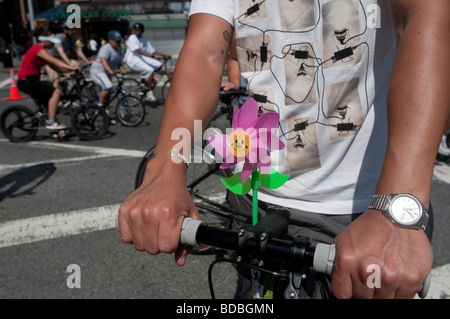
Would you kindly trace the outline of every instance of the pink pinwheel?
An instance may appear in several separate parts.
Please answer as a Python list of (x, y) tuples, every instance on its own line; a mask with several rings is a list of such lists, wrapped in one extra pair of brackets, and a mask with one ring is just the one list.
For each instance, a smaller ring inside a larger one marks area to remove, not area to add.
[(290, 176), (278, 173), (274, 168), (270, 166), (270, 150), (281, 150), (285, 146), (275, 134), (279, 119), (279, 114), (274, 112), (264, 113), (258, 117), (258, 106), (255, 100), (250, 97), (241, 108), (235, 107), (233, 116), (231, 134), (217, 134), (210, 137), (209, 142), (225, 160), (219, 168), (225, 169), (244, 161), (242, 172), (237, 173), (230, 177), (222, 179), (223, 184), (231, 191), (237, 194), (246, 194), (253, 189), (252, 205), (253, 215), (253, 224), (257, 223), (258, 215), (257, 206), (257, 192), (260, 184), (264, 187), (272, 189), (282, 186)]
[(230, 134), (217, 134), (210, 137), (209, 141), (219, 154), (224, 157), (224, 161), (219, 168), (225, 169), (244, 161), (241, 177), (241, 182), (244, 183), (251, 175), (255, 167), (263, 174), (270, 174), (270, 154), (269, 150), (279, 150), (284, 148), (284, 144), (274, 133), (278, 125), (279, 118), (279, 114), (274, 112), (264, 113), (258, 117), (258, 106), (255, 100), (250, 97), (240, 109), (236, 106), (234, 110), (231, 132)]

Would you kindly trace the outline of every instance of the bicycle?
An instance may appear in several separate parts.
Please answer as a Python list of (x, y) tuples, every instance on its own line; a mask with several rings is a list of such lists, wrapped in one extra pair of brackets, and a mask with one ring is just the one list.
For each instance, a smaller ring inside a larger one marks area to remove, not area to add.
[[(171, 58), (163, 58), (162, 61), (163, 63), (161, 67), (155, 71), (153, 75), (154, 79), (152, 89), (155, 93), (155, 90), (161, 82), (163, 83), (161, 87), (161, 91), (162, 103), (166, 100), (169, 88), (172, 80), (173, 74), (172, 67), (168, 67), (167, 65)], [(127, 93), (136, 97), (142, 101), (145, 97), (148, 90), (147, 85), (147, 80), (143, 79), (139, 81), (134, 78), (130, 77), (124, 77), (123, 80), (122, 85), (124, 89)]]
[[(331, 276), (333, 269), (333, 264), (336, 252), (336, 246), (323, 243), (317, 243), (314, 248), (307, 237), (299, 237), (292, 240), (285, 237), (289, 223), (289, 210), (284, 207), (268, 207), (267, 214), (255, 225), (245, 225), (238, 231), (233, 231), (221, 228), (216, 228), (206, 224), (202, 221), (185, 218), (183, 222), (180, 238), (180, 244), (191, 246), (206, 245), (233, 252), (237, 254), (236, 259), (227, 258), (217, 259), (212, 262), (208, 270), (208, 282), (212, 299), (215, 299), (212, 277), (212, 269), (217, 263), (222, 262), (232, 263), (256, 272), (259, 276), (255, 290), (255, 299), (298, 299), (300, 290), (303, 284), (312, 271)], [(431, 280), (431, 272), (418, 291), (419, 298), (425, 298), (428, 292)], [(331, 291), (328, 287), (325, 291), (324, 297), (334, 298)]]
[[(115, 112), (119, 121), (125, 126), (129, 127), (133, 127), (137, 126), (142, 123), (144, 119), (146, 114), (144, 106), (140, 100), (133, 95), (128, 93), (128, 92), (124, 87), (124, 79), (120, 76), (115, 76), (117, 79), (117, 83), (111, 91), (108, 104), (111, 104), (116, 98)], [(96, 95), (94, 99), (90, 99), (90, 102), (98, 102), (98, 95)]]
[[(227, 224), (227, 219), (231, 214), (231, 209), (228, 204), (224, 201), (226, 189), (220, 181), (220, 178), (231, 176), (231, 170), (223, 170), (219, 168), (220, 164), (215, 161), (214, 153), (204, 149), (207, 143), (205, 140), (202, 145), (195, 144), (191, 152), (191, 160), (187, 171), (186, 186), (189, 191), (196, 206), (203, 219), (216, 226)], [(233, 102), (240, 96), (248, 96), (245, 89), (220, 91), (220, 100), (224, 105), (220, 106), (206, 127), (206, 131), (211, 134), (216, 133), (224, 133), (231, 125), (233, 110)], [(136, 189), (141, 185), (145, 175), (146, 166), (149, 160), (155, 156), (155, 146), (152, 146), (142, 159), (138, 167), (135, 179), (135, 187)], [(209, 136), (205, 133), (206, 140)], [(206, 246), (202, 248), (206, 250)]]
[(90, 65), (82, 66), (80, 72), (78, 72), (71, 74), (70, 78), (63, 76), (59, 76), (59, 82), (62, 94), (63, 95), (67, 96), (75, 94), (82, 96), (89, 99), (93, 98), (97, 96), (99, 92), (99, 88), (93, 81), (86, 79), (85, 70), (89, 69)]
[[(29, 141), (36, 136), (39, 126), (45, 126), (45, 122), (47, 118), (46, 107), (38, 102), (36, 97), (31, 96), (35, 103), (36, 109), (33, 110), (26, 106), (17, 104), (7, 107), (0, 116), (0, 127), (3, 134), (7, 138), (12, 142), (24, 142)], [(109, 120), (105, 111), (95, 105), (90, 104), (77, 95), (62, 96), (63, 107), (57, 109), (59, 113), (69, 108), (71, 115), (71, 126), (76, 135), (82, 140), (92, 140), (102, 138), (106, 133), (109, 126)], [(69, 129), (51, 131), (50, 134), (55, 138), (63, 138), (67, 137), (69, 133)]]

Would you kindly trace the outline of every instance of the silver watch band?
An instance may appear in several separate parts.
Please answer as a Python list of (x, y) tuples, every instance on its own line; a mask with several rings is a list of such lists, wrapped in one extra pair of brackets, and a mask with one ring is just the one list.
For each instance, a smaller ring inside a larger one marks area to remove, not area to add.
[[(385, 215), (388, 210), (391, 199), (393, 195), (397, 195), (398, 194), (380, 195), (374, 194), (370, 202), (368, 207), (369, 209), (373, 209), (380, 210)], [(426, 228), (427, 224), (428, 224), (429, 216), (428, 212), (425, 206), (419, 201), (419, 202), (422, 207), (423, 212), (420, 226), (425, 232)]]
[(378, 210), (385, 211), (388, 209), (390, 198), (392, 196), (388, 195), (373, 195), (368, 207), (370, 209), (374, 209)]

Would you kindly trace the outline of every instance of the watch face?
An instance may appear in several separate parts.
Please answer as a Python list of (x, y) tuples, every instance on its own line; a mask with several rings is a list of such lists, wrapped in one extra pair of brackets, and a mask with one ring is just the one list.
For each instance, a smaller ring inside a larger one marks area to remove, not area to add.
[(420, 203), (412, 197), (406, 195), (402, 195), (393, 199), (391, 206), (391, 212), (392, 216), (395, 220), (401, 224), (406, 225), (412, 225), (416, 223), (420, 218), (422, 213), (422, 209)]

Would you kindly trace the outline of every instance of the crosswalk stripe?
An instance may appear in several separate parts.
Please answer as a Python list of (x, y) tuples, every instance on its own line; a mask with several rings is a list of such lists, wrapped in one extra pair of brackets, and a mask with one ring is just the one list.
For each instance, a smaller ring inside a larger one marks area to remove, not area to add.
[(115, 228), (118, 211), (120, 205), (116, 204), (93, 208), (34, 217), (4, 222), (0, 224), (0, 248), (29, 243), (84, 233), (108, 229)]

